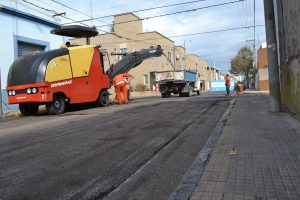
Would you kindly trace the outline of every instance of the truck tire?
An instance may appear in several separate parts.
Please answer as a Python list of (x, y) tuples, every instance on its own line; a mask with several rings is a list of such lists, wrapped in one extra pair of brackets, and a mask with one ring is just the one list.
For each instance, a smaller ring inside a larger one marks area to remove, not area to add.
[(34, 115), (38, 112), (39, 106), (39, 104), (31, 103), (21, 103), (23, 104), (19, 104), (19, 109), (22, 115), (25, 116)]
[(180, 97), (184, 97), (186, 95), (180, 91), (179, 90), (179, 95)]
[(50, 114), (62, 114), (64, 113), (66, 108), (66, 104), (65, 99), (63, 95), (55, 95), (53, 99), (53, 102), (46, 104), (46, 109), (49, 115)]
[(102, 90), (100, 93), (96, 103), (98, 105), (96, 106), (105, 107), (109, 105), (109, 94), (107, 90)]
[(190, 97), (192, 94), (193, 86), (192, 88), (189, 84), (188, 88), (188, 92), (186, 93), (186, 97)]

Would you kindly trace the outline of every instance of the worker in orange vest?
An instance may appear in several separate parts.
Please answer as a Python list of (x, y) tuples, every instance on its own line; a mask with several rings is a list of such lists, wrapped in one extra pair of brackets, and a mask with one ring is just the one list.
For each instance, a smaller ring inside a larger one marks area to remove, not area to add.
[(225, 80), (226, 92), (228, 93), (225, 95), (229, 95), (230, 93), (231, 78), (230, 78), (229, 74), (227, 74)]
[(123, 94), (123, 99), (126, 104), (128, 103), (127, 90), (127, 84), (129, 84), (130, 78), (134, 77), (131, 74), (127, 73), (124, 74), (120, 74), (116, 76), (113, 78), (113, 82), (115, 89), (118, 102), (121, 106), (122, 102), (122, 100), (121, 91)]

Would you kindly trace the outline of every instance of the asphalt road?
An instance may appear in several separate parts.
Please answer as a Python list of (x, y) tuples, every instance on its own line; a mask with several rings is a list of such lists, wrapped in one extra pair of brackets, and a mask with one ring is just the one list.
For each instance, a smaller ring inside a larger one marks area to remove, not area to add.
[(173, 97), (169, 99), (153, 98), (147, 98), (135, 100), (127, 105), (120, 106), (116, 105), (103, 108), (98, 108), (75, 111), (56, 116), (41, 115), (32, 117), (22, 117), (18, 119), (2, 121), (0, 127), (0, 199), (6, 200), (27, 199), (33, 200), (74, 199), (123, 199), (154, 200), (167, 199), (177, 186), (183, 176), (206, 141), (219, 119), (226, 110), (229, 104), (229, 99), (220, 96), (210, 97), (200, 97), (186, 98)]

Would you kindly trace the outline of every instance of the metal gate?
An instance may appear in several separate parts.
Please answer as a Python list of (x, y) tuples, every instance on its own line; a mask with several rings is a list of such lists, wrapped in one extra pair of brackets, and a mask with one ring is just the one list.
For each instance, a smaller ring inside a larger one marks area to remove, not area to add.
[(18, 49), (18, 57), (20, 57), (33, 52), (38, 51), (43, 51), (45, 50), (45, 46), (38, 45), (26, 43), (18, 41), (17, 45)]

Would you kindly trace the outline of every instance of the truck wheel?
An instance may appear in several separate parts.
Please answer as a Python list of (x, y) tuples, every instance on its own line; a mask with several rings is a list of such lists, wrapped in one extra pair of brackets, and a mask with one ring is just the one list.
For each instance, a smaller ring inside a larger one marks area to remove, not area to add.
[(107, 90), (102, 90), (100, 93), (96, 103), (98, 105), (96, 106), (105, 107), (109, 105), (109, 92), (108, 94)]
[(179, 95), (180, 97), (184, 97), (186, 95), (180, 91), (179, 90)]
[(25, 116), (34, 115), (38, 112), (39, 106), (39, 104), (31, 103), (21, 103), (23, 104), (19, 104), (19, 109), (22, 114), (23, 115)]
[(192, 94), (192, 90), (194, 89), (190, 86), (188, 86), (188, 92), (186, 94), (187, 97), (190, 97)]
[(61, 95), (55, 95), (53, 99), (53, 102), (46, 104), (46, 109), (49, 115), (50, 114), (61, 114), (65, 112), (66, 106), (65, 98)]

